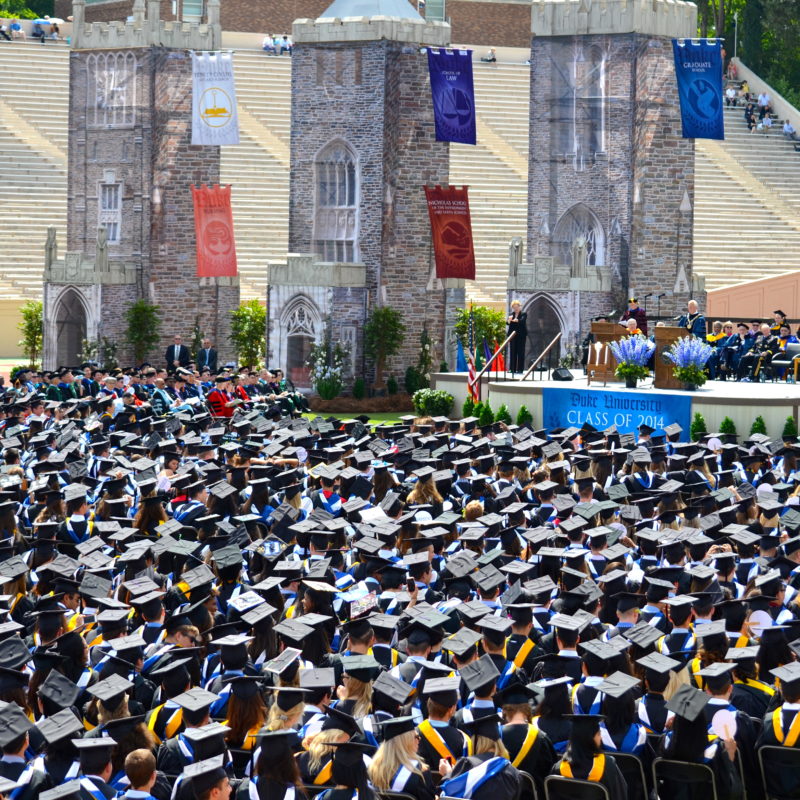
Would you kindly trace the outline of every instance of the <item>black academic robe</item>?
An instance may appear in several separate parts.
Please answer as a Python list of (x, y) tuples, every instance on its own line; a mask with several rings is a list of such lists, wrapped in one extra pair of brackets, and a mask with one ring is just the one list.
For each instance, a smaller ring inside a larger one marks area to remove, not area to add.
[[(601, 784), (607, 789), (610, 800), (628, 800), (628, 788), (623, 776), (612, 755), (605, 754), (605, 761), (603, 773), (597, 782)], [(586, 780), (592, 765), (591, 761), (585, 765), (571, 764), (572, 778)], [(552, 768), (551, 775), (562, 775), (561, 768), (562, 760), (559, 760)]]
[[(503, 769), (472, 792), (472, 800), (516, 800), (521, 789), (521, 778), (517, 769), (509, 762)], [(454, 778), (471, 769), (477, 767), (494, 757), (491, 753), (487, 753), (459, 759), (448, 778)]]
[[(109, 785), (96, 776), (87, 776), (82, 775), (78, 776), (81, 781), (80, 795), (83, 800), (98, 800), (100, 794), (108, 800), (113, 800), (117, 795), (117, 791)], [(88, 787), (83, 784), (84, 780), (88, 781), (93, 785), (94, 789), (90, 792)]]
[(460, 730), (452, 723), (446, 727), (433, 727), (434, 734), (428, 734), (427, 726), (421, 730), (417, 728), (419, 734), (418, 747), (418, 755), (432, 768), (437, 770), (441, 755), (432, 742), (436, 741), (435, 734), (438, 734), (453, 757), (452, 763), (465, 755), (467, 738), (466, 734)]
[(746, 683), (735, 681), (730, 698), (730, 703), (750, 717), (763, 718), (767, 712), (771, 701), (775, 693), (771, 687), (758, 681), (753, 681)]
[[(528, 752), (517, 765), (518, 769), (532, 775), (538, 792), (543, 797), (543, 780), (550, 772), (558, 757), (549, 736), (540, 728), (535, 740)], [(514, 765), (525, 741), (530, 726), (526, 724), (509, 724), (502, 727), (502, 740), (509, 753), (509, 758)]]

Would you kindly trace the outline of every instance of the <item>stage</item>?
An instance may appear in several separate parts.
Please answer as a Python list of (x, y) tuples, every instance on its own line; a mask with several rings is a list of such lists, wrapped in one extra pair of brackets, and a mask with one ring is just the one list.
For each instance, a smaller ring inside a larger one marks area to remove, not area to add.
[[(495, 413), (503, 403), (507, 406), (514, 420), (522, 404), (528, 408), (537, 427), (580, 426), (585, 420), (602, 429), (614, 423), (623, 433), (643, 421), (657, 428), (676, 420), (685, 430), (684, 438), (688, 437), (688, 422), (695, 413), (702, 413), (709, 432), (716, 432), (725, 415), (732, 419), (740, 436), (748, 435), (755, 416), (763, 416), (769, 436), (780, 437), (788, 415), (793, 417), (797, 423), (800, 406), (800, 385), (777, 382), (756, 383), (723, 381), (710, 381), (695, 391), (655, 389), (651, 378), (641, 382), (636, 389), (626, 389), (623, 382), (595, 383), (588, 384), (582, 370), (572, 370), (573, 381), (535, 380), (497, 380), (485, 375), (481, 381), (481, 399), (488, 402)], [(456, 398), (452, 418), (458, 418), (467, 394), (467, 373), (435, 373), (432, 377), (432, 387), (450, 392)]]

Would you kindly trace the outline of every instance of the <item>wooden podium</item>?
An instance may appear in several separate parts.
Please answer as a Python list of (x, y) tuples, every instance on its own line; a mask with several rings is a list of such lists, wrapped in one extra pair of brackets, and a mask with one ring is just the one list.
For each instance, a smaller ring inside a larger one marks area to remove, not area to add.
[[(624, 334), (624, 328), (617, 323), (609, 322), (591, 322), (591, 329), (594, 339), (594, 343), (590, 345), (587, 362), (587, 372), (590, 382), (596, 382), (615, 381), (616, 360), (608, 347), (609, 343), (620, 339)], [(601, 360), (597, 363), (598, 353), (594, 346), (596, 342), (604, 345), (599, 355)]]
[(673, 372), (674, 365), (663, 358), (662, 353), (674, 342), (687, 334), (686, 328), (661, 326), (654, 329), (656, 348), (654, 361), (655, 367), (655, 374), (654, 387), (662, 389), (683, 389), (683, 384), (674, 377)]

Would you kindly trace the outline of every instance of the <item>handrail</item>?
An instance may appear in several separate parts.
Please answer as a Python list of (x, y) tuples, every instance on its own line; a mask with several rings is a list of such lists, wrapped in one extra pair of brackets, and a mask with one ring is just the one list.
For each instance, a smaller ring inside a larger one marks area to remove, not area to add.
[(526, 380), (528, 377), (554, 345), (559, 341), (562, 336), (560, 331), (530, 366), (520, 379), (517, 380), (522, 381)]
[(497, 349), (493, 355), (489, 359), (481, 370), (472, 381), (468, 381), (468, 385), (471, 387), (477, 384), (480, 379), (497, 357), (502, 354), (504, 348), (514, 337), (517, 331), (513, 331), (501, 345)]

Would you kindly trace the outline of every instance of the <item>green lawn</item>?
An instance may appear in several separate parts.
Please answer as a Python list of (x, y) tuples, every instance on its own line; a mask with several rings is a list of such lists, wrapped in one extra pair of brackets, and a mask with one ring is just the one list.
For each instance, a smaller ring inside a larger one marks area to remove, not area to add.
[[(413, 412), (373, 412), (369, 413), (365, 412), (372, 423), (399, 423), (401, 415), (405, 415)], [(334, 416), (340, 419), (348, 419), (361, 414), (361, 411), (356, 414), (352, 412), (321, 412), (319, 413), (313, 412), (302, 415), (310, 419), (320, 416), (325, 417), (330, 416)]]

